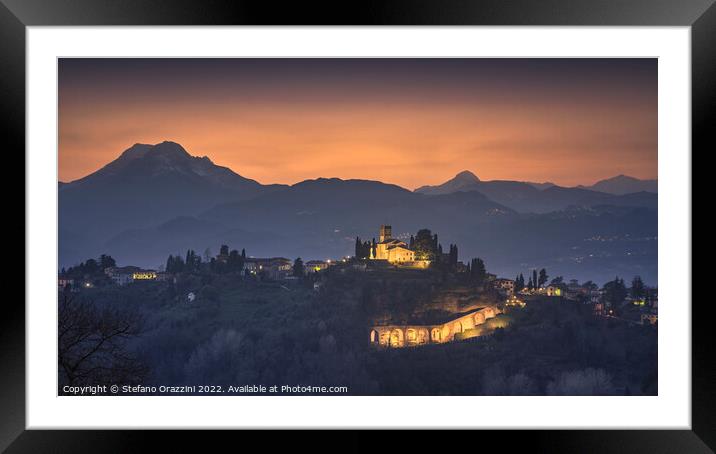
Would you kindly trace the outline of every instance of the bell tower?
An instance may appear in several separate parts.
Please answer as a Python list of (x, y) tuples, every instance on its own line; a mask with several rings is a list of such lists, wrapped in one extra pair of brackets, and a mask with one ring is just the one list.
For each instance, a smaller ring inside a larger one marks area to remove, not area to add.
[(388, 240), (392, 238), (392, 227), (389, 225), (382, 225), (381, 224), (380, 229), (379, 241), (382, 242), (386, 240)]

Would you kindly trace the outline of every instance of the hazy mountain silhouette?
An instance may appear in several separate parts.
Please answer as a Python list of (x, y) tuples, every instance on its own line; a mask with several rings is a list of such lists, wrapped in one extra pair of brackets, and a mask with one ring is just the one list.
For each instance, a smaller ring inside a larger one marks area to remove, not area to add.
[(579, 186), (584, 188), (607, 193), (619, 195), (640, 192), (658, 193), (658, 180), (652, 179), (643, 180), (628, 176), (623, 175), (619, 175), (612, 178), (601, 180), (591, 186)]
[(511, 277), (532, 267), (548, 267), (551, 274), (603, 282), (617, 274), (624, 276), (639, 274), (648, 282), (656, 283), (657, 229), (656, 194), (641, 192), (618, 196), (579, 188), (548, 187), (541, 190), (528, 183), (512, 181), (480, 181), (473, 173), (463, 172), (440, 189), (428, 187), (415, 191), (377, 181), (324, 178), (308, 180), (289, 186), (275, 185), (265, 186), (211, 163), (207, 158), (192, 157), (178, 144), (167, 142), (153, 146), (138, 144), (123, 153), (119, 158), (88, 177), (60, 186), (60, 266), (65, 266), (108, 252), (121, 263), (157, 268), (169, 254), (184, 254), (189, 247), (201, 255), (207, 247), (215, 254), (221, 244), (247, 251), (248, 255), (312, 259), (352, 255), (356, 235), (368, 241), (376, 236), (379, 224), (392, 224), (394, 235), (405, 238), (425, 227), (438, 234), (443, 247), (457, 242), (461, 261), (478, 256), (484, 258), (491, 272)]
[(539, 188), (533, 183), (503, 180), (481, 181), (472, 172), (464, 171), (441, 185), (419, 187), (415, 192), (430, 195), (448, 194), (458, 191), (478, 191), (494, 201), (522, 213), (546, 213), (559, 210), (563, 210), (571, 206), (582, 206), (586, 207), (597, 205), (633, 206), (655, 208), (657, 204), (657, 195), (648, 193), (640, 193), (640, 195), (621, 196), (590, 190), (582, 187), (570, 188), (547, 184), (542, 184)]
[(81, 254), (87, 244), (97, 246), (101, 242), (127, 229), (151, 226), (174, 217), (185, 215), (193, 215), (219, 203), (244, 199), (282, 188), (282, 185), (262, 185), (255, 181), (238, 175), (228, 168), (214, 165), (209, 158), (192, 156), (179, 144), (172, 142), (164, 142), (154, 145), (136, 144), (125, 151), (116, 159), (97, 171), (83, 178), (67, 183), (58, 185), (60, 240), (61, 248)]
[[(383, 223), (394, 223), (394, 235), (415, 233), (419, 228), (428, 227), (438, 232), (452, 222), (457, 222), (468, 228), (476, 228), (489, 219), (514, 214), (512, 210), (495, 203), (479, 193), (459, 193), (431, 197), (415, 193), (400, 187), (375, 181), (330, 179), (321, 178), (298, 183), (290, 187), (243, 201), (217, 205), (189, 221), (185, 219), (171, 221), (180, 225), (181, 229), (172, 228), (169, 236), (166, 225), (121, 234), (111, 239), (107, 244), (109, 250), (121, 255), (129, 251), (135, 256), (146, 256), (147, 244), (162, 243), (179, 238), (176, 245), (188, 244), (195, 245), (198, 239), (212, 239), (210, 243), (193, 246), (197, 248), (216, 247), (223, 241), (232, 243), (237, 247), (248, 247), (253, 254), (316, 258), (338, 257), (351, 254), (356, 235), (368, 240), (377, 235), (377, 227)], [(263, 244), (257, 248), (252, 239), (261, 232)], [(242, 232), (248, 234), (243, 238), (235, 238)]]
[(456, 175), (456, 176), (442, 184), (437, 186), (422, 186), (416, 189), (415, 192), (431, 195), (446, 194), (459, 191), (470, 190), (476, 185), (480, 183), (479, 178), (473, 173), (469, 171), (462, 171)]
[(546, 189), (553, 186), (557, 186), (554, 183), (550, 182), (544, 182), (540, 183), (536, 182), (526, 182), (526, 183), (535, 187), (536, 188), (541, 190)]

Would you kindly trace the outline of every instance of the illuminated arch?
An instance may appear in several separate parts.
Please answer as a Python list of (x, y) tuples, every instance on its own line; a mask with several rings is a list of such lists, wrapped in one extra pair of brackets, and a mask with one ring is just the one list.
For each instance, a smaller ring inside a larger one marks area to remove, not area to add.
[(404, 335), (402, 330), (397, 328), (390, 331), (390, 338), (389, 345), (392, 347), (402, 347), (404, 344)]
[(434, 342), (441, 342), (442, 338), (441, 332), (440, 328), (433, 328), (431, 332), (431, 340)]
[(474, 315), (474, 321), (475, 325), (479, 325), (485, 323), (486, 319), (484, 314), (480, 312), (479, 312)]
[(496, 316), (494, 308), (490, 307), (486, 307), (482, 311), (486, 319), (492, 318)]
[(459, 321), (458, 321), (453, 324), (453, 333), (455, 334), (462, 333), (463, 331), (463, 326), (461, 322)]
[(427, 329), (426, 328), (422, 328), (418, 330), (418, 338), (417, 340), (418, 344), (425, 344), (429, 342), (429, 334)]
[(378, 331), (374, 329), (370, 331), (370, 339), (371, 343), (379, 343), (380, 341), (380, 335)]
[(410, 328), (409, 327), (406, 331), (406, 340), (407, 344), (412, 345), (417, 344), (417, 333), (416, 329)]

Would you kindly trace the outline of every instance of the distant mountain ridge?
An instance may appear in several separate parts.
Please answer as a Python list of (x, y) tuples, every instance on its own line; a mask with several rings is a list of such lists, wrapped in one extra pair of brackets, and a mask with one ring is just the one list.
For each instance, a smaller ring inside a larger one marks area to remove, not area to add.
[(392, 224), (395, 236), (406, 237), (425, 227), (438, 234), (443, 247), (457, 242), (461, 261), (477, 256), (485, 259), (491, 271), (504, 275), (533, 266), (546, 266), (554, 273), (597, 280), (636, 273), (653, 282), (656, 275), (656, 194), (643, 192), (615, 195), (586, 189), (513, 181), (481, 181), (473, 172), (462, 172), (445, 185), (422, 187), (415, 191), (378, 181), (323, 178), (307, 180), (291, 185), (264, 185), (211, 162), (208, 158), (191, 156), (183, 147), (171, 141), (154, 145), (135, 144), (103, 168), (86, 177), (67, 183), (59, 183), (59, 266), (67, 266), (109, 252), (120, 263), (157, 268), (169, 254), (185, 253), (188, 247), (202, 254), (207, 247), (215, 253), (221, 244), (247, 249), (248, 255), (314, 258), (335, 258), (352, 254), (356, 236), (371, 240), (380, 224)]
[(582, 188), (618, 195), (622, 195), (631, 193), (642, 192), (658, 193), (658, 180), (652, 179), (643, 180), (624, 175), (618, 175), (618, 176), (602, 180), (590, 186), (578, 186)]
[(61, 251), (71, 256), (81, 256), (88, 245), (96, 248), (110, 237), (128, 229), (148, 227), (175, 217), (196, 214), (217, 204), (251, 198), (263, 193), (281, 189), (284, 185), (265, 185), (239, 175), (227, 168), (213, 164), (209, 158), (192, 156), (180, 145), (174, 142), (165, 141), (155, 145), (136, 144), (126, 150), (116, 159), (90, 175), (64, 184), (58, 184), (60, 241)]
[(503, 180), (483, 181), (469, 171), (463, 171), (444, 183), (436, 186), (424, 186), (416, 189), (415, 192), (428, 195), (442, 195), (460, 191), (478, 191), (492, 200), (519, 212), (547, 213), (553, 211), (562, 210), (570, 206), (612, 205), (621, 206), (642, 206), (654, 208), (657, 203), (657, 195), (641, 190), (616, 194), (580, 187), (571, 188), (558, 186), (550, 183), (534, 183)]

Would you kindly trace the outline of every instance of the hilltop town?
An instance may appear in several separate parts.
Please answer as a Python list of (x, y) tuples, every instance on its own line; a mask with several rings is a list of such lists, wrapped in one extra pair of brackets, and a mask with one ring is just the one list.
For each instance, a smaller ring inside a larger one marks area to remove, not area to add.
[[(466, 264), (458, 260), (458, 245), (450, 244), (446, 254), (436, 235), (426, 228), (404, 240), (393, 237), (391, 225), (381, 225), (377, 237), (368, 242), (356, 237), (355, 255), (335, 259), (307, 260), (278, 257), (260, 258), (247, 256), (245, 249), (239, 251), (222, 244), (217, 255), (211, 256), (207, 250), (202, 258), (190, 249), (184, 257), (170, 255), (165, 265), (157, 270), (128, 265), (118, 266), (111, 257), (105, 255), (59, 272), (58, 287), (61, 292), (76, 292), (109, 285), (121, 287), (156, 282), (174, 286), (189, 276), (228, 275), (245, 282), (272, 282), (285, 286), (308, 285), (318, 293), (333, 275), (342, 274), (365, 275), (385, 279), (389, 277), (411, 279), (422, 275), (424, 279), (434, 279), (436, 273), (451, 284), (447, 286), (453, 294), (463, 292), (462, 298), (482, 297), (477, 305), (446, 308), (447, 316), (431, 324), (396, 324), (390, 307), (387, 316), (376, 317), (368, 335), (370, 342), (380, 346), (398, 347), (451, 341), (479, 336), (491, 332), (485, 328), (505, 327), (507, 318), (490, 320), (529, 303), (547, 298), (558, 298), (588, 307), (595, 316), (622, 318), (630, 323), (657, 324), (658, 296), (656, 288), (647, 288), (636, 276), (630, 288), (618, 277), (600, 287), (592, 282), (566, 281), (560, 276), (549, 279), (546, 270), (531, 270), (526, 284), (522, 272), (512, 279), (488, 273), (481, 258), (475, 258)], [(189, 286), (187, 293), (177, 296), (189, 302), (200, 300), (204, 286)], [(437, 304), (444, 310), (446, 305)]]

